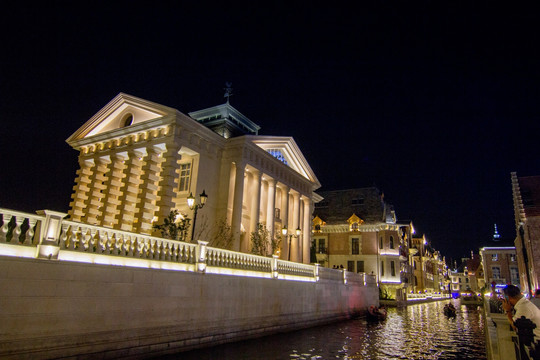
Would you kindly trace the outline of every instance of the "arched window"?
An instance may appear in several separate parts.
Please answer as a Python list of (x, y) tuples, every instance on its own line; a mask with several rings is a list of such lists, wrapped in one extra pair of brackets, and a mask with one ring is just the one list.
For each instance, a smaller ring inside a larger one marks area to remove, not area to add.
[(394, 249), (394, 240), (393, 236), (390, 236), (389, 244), (389, 248), (392, 249)]

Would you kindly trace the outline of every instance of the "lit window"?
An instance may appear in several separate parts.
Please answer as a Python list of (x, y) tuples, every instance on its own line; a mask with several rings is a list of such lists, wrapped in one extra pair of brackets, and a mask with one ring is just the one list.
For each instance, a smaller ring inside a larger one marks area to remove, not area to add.
[(360, 254), (359, 253), (359, 238), (352, 238), (351, 241), (351, 254), (356, 255)]
[(326, 253), (326, 243), (325, 239), (318, 239), (318, 253), (322, 254)]
[(510, 257), (510, 261), (515, 262), (516, 260), (516, 255), (515, 254), (511, 254)]
[(180, 170), (179, 187), (179, 191), (183, 192), (184, 191), (188, 191), (190, 186), (191, 172), (191, 163), (180, 164)]
[(492, 261), (498, 261), (498, 254), (492, 254)]
[(498, 267), (492, 267), (492, 272), (494, 280), (495, 279), (500, 279), (501, 277), (501, 272), (500, 267), (496, 266)]

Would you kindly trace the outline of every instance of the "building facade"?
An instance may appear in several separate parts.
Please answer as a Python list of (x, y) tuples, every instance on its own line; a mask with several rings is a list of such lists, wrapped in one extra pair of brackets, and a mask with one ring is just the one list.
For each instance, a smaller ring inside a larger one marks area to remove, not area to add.
[(257, 231), (259, 224), (263, 224), (272, 239), (278, 241), (282, 238), (281, 229), (286, 228), (299, 230), (289, 241), (281, 241), (278, 252), (282, 258), (308, 263), (313, 204), (321, 198), (313, 192), (321, 185), (292, 137), (258, 136), (259, 127), (228, 103), (191, 113), (186, 115), (175, 109), (129, 95), (120, 93), (66, 140), (78, 152), (80, 168), (77, 173), (69, 214), (72, 220), (133, 232), (158, 235), (153, 228), (153, 224), (160, 224), (174, 209), (192, 219), (195, 215), (186, 203), (190, 194), (206, 193), (208, 197), (204, 209), (200, 209), (193, 234), (196, 240), (209, 240), (210, 244), (225, 226), (231, 230), (231, 241), (226, 248), (249, 253), (251, 234)]
[(527, 293), (534, 294), (535, 289), (540, 288), (540, 176), (518, 177), (514, 171), (511, 175), (516, 232), (515, 245), (518, 261), (519, 271), (521, 278), (522, 290)]
[(408, 260), (408, 251), (413, 228), (411, 223), (398, 223), (392, 206), (386, 203), (383, 195), (376, 187), (319, 192), (323, 200), (317, 203), (315, 207), (313, 225), (313, 238), (317, 261), (323, 266), (333, 268), (341, 268), (354, 272), (361, 272), (374, 275), (379, 283), (384, 297), (386, 292), (390, 297), (399, 296), (400, 292), (409, 285), (411, 276)]
[(516, 251), (516, 247), (484, 247), (480, 249), (480, 253), (482, 264), (482, 268), (484, 276), (484, 284), (494, 288), (500, 288), (510, 284), (520, 287), (520, 279)]

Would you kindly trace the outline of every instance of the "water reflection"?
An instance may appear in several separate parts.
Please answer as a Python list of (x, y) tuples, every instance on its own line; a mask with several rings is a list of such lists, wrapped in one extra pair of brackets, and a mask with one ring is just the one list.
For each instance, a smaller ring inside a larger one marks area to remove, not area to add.
[(486, 358), (483, 313), (474, 307), (470, 308), (454, 303), (458, 309), (456, 318), (447, 318), (443, 313), (444, 301), (427, 304), (420, 304), (403, 308), (389, 308), (387, 321), (379, 323), (367, 322), (364, 318), (288, 333), (275, 335), (262, 338), (183, 353), (173, 356), (163, 357), (162, 359), (318, 359), (469, 359), (481, 360)]

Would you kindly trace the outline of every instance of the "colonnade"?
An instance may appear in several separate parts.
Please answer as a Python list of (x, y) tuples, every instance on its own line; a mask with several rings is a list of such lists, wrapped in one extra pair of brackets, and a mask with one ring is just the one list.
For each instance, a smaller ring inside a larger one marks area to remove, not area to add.
[[(232, 163), (231, 166), (229, 186), (228, 215), (235, 240), (232, 250), (246, 252), (250, 252), (250, 233), (255, 232), (259, 223), (265, 224), (271, 238), (281, 238), (280, 255), (282, 259), (300, 262), (309, 263), (309, 247), (311, 235), (311, 225), (312, 201), (309, 197), (270, 176), (262, 171), (246, 163)], [(282, 233), (282, 228), (288, 228), (288, 233), (285, 237)], [(300, 229), (300, 235), (296, 236), (296, 229)]]

